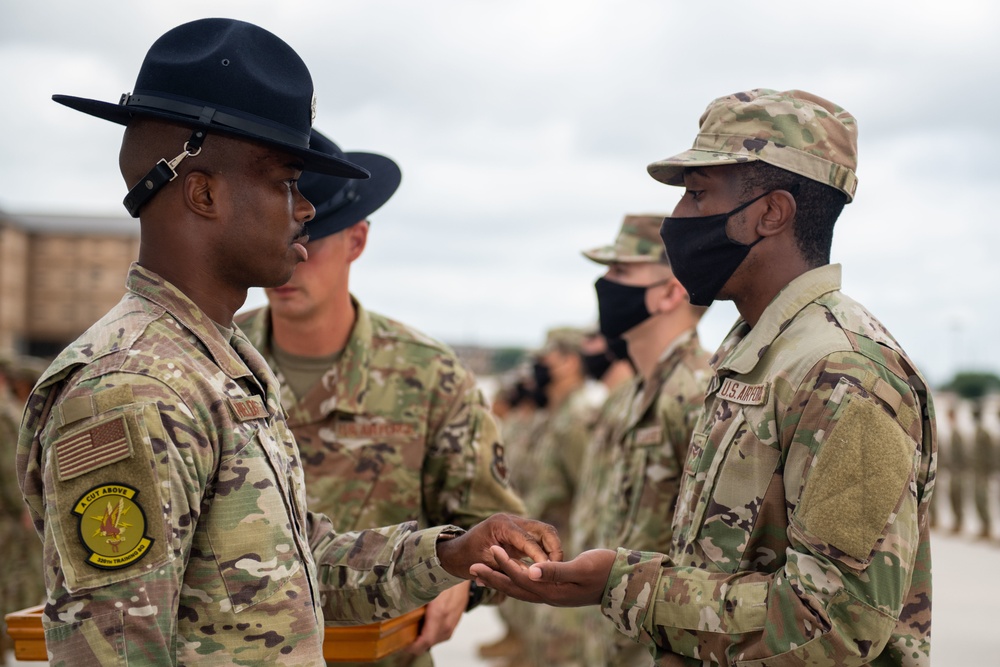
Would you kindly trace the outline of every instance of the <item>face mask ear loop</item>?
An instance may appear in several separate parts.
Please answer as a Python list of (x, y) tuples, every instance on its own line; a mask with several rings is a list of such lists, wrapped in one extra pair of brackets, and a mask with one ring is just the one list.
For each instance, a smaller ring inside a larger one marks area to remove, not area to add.
[(176, 168), (185, 158), (199, 155), (206, 134), (205, 130), (195, 130), (184, 146), (184, 151), (169, 162), (162, 158), (157, 163), (128, 193), (122, 202), (133, 219), (139, 217), (140, 208), (146, 203), (161, 189), (168, 183), (177, 177)]

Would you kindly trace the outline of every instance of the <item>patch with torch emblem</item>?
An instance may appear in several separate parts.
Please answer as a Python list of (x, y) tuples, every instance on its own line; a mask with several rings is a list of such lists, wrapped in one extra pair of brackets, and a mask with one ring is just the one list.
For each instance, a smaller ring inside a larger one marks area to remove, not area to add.
[(143, 510), (136, 500), (138, 490), (123, 484), (107, 484), (92, 489), (79, 498), (73, 509), (73, 514), (79, 517), (79, 538), (90, 554), (86, 562), (94, 567), (104, 569), (120, 569), (138, 562), (151, 548), (153, 541), (146, 533), (146, 518)]

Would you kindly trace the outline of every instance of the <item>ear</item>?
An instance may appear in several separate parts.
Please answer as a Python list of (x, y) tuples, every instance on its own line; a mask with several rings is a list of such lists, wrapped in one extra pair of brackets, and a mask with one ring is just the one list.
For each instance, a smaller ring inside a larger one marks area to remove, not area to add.
[(222, 190), (225, 186), (222, 180), (211, 174), (198, 170), (192, 170), (184, 178), (182, 184), (185, 207), (201, 217), (212, 219), (218, 219), (221, 215), (221, 202), (226, 200), (220, 196)]
[(351, 262), (355, 261), (363, 252), (367, 243), (369, 224), (367, 220), (363, 220), (346, 229), (346, 233), (348, 248), (347, 261)]
[(791, 193), (785, 190), (775, 190), (768, 194), (763, 200), (767, 207), (758, 222), (756, 231), (762, 236), (775, 236), (786, 231), (791, 232), (793, 222), (797, 208), (795, 200)]
[(646, 292), (650, 301), (647, 305), (650, 312), (656, 314), (670, 313), (688, 304), (688, 295), (686, 290), (676, 278), (672, 277), (668, 282), (650, 289)]

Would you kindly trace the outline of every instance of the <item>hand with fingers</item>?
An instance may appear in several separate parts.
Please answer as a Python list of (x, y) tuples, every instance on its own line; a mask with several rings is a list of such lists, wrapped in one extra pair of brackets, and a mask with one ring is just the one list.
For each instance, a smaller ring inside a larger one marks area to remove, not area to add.
[(419, 655), (428, 651), (433, 646), (451, 638), (467, 607), (469, 599), (469, 589), (472, 582), (466, 581), (445, 591), (427, 605), (420, 633), (415, 641), (405, 650), (412, 655)]
[(616, 553), (610, 550), (593, 550), (585, 552), (569, 562), (537, 562), (529, 565), (509, 556), (502, 548), (494, 547), (492, 551), (494, 565), (485, 562), (472, 565), (471, 572), (478, 583), (498, 590), (514, 598), (531, 602), (539, 602), (561, 607), (573, 607), (600, 604)]
[(496, 514), (474, 526), (465, 533), (453, 538), (439, 541), (437, 551), (442, 567), (452, 575), (468, 579), (473, 578), (470, 570), (474, 564), (484, 564), (490, 568), (497, 567), (496, 552), (503, 553), (506, 558), (518, 560), (526, 558), (537, 563), (556, 562), (561, 561), (563, 554), (559, 537), (556, 529), (545, 523), (507, 514)]

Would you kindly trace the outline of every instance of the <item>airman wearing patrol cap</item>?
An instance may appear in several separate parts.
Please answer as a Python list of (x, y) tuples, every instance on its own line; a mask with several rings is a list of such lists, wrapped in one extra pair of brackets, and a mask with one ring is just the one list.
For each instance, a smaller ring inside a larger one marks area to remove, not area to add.
[(713, 372), (685, 462), (670, 550), (591, 550), (571, 562), (533, 565), (534, 579), (515, 561), (500, 557), (498, 565), (511, 582), (483, 565), (472, 568), (479, 578), (511, 594), (560, 605), (597, 604), (623, 634), (650, 647), (661, 664), (926, 665), (930, 663), (931, 579), (928, 508), (936, 469), (934, 412), (926, 381), (884, 326), (860, 304), (840, 292), (841, 268), (829, 262), (834, 223), (856, 192), (857, 122), (845, 109), (806, 91), (757, 89), (720, 97), (707, 106), (693, 148), (648, 166), (650, 174), (665, 183), (684, 186), (683, 196), (661, 229), (671, 267), (695, 304), (707, 305), (716, 299), (733, 300), (741, 316), (712, 359)]
[[(664, 551), (670, 547), (672, 533), (669, 520), (675, 508), (682, 470), (692, 432), (710, 376), (709, 354), (700, 346), (696, 326), (706, 308), (690, 305), (686, 291), (673, 275), (659, 234), (663, 214), (626, 215), (614, 243), (582, 252), (585, 257), (608, 268), (596, 284), (601, 328), (605, 335), (621, 337), (636, 368), (636, 376), (618, 392), (613, 392), (599, 413), (587, 456), (578, 500), (574, 507), (572, 539), (569, 554), (576, 555), (588, 549), (626, 544), (644, 551)], [(573, 619), (583, 629), (578, 646), (581, 653), (563, 664), (631, 666), (653, 664), (648, 651), (614, 631), (595, 608)]]

